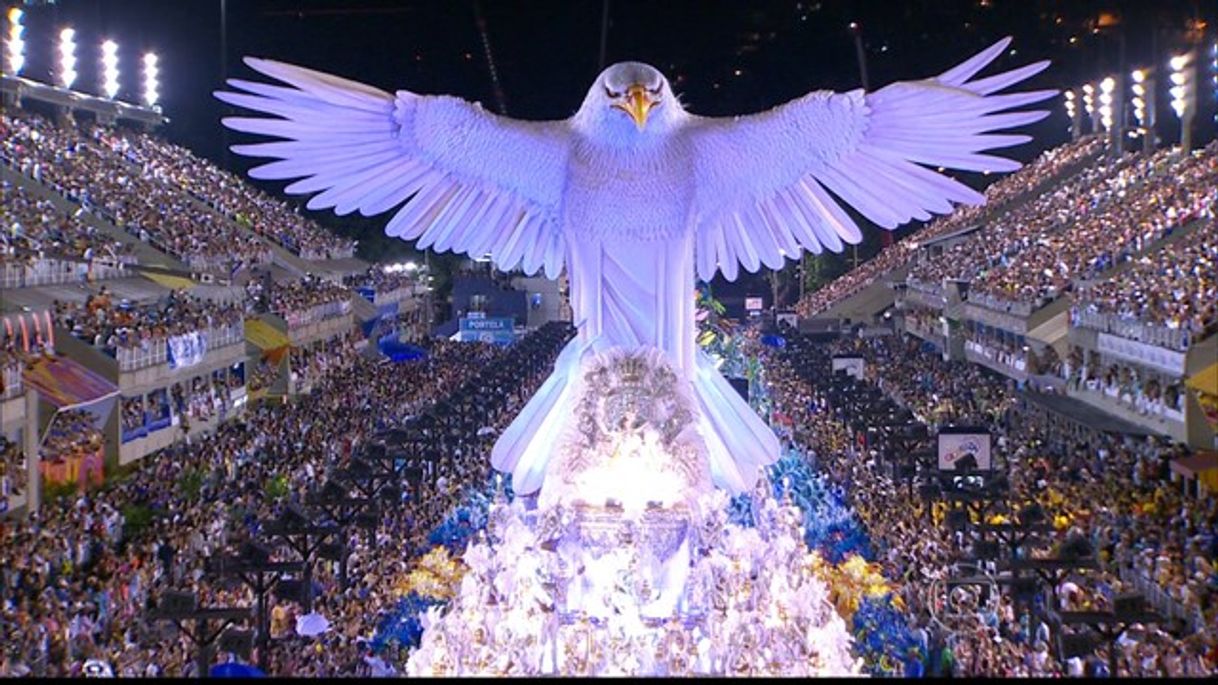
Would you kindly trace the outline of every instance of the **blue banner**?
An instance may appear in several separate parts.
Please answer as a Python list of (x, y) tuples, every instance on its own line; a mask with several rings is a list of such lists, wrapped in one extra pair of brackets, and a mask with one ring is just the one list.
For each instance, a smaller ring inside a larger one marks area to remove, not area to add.
[(459, 323), (459, 337), (461, 341), (466, 342), (474, 341), (481, 342), (489, 342), (497, 344), (509, 344), (515, 340), (514, 321), (513, 317), (477, 318), (463, 317)]

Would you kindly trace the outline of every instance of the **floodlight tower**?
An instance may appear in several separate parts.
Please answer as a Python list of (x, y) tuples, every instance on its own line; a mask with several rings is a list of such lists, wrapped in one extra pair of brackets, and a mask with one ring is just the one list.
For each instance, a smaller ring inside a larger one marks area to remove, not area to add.
[(1157, 99), (1154, 73), (1152, 69), (1141, 68), (1133, 70), (1130, 75), (1131, 81), (1132, 102), (1134, 114), (1139, 130), (1143, 137), (1143, 150), (1148, 153), (1154, 150), (1156, 141)]
[(1065, 109), (1071, 123), (1070, 127), (1071, 139), (1076, 140), (1081, 136), (1082, 130), (1082, 122), (1081, 113), (1078, 107), (1077, 100), (1077, 94), (1073, 89), (1069, 89), (1063, 95), (1064, 99)]
[(1090, 120), (1090, 132), (1094, 133), (1098, 132), (1100, 127), (1099, 114), (1096, 108), (1095, 91), (1095, 87), (1092, 83), (1087, 83), (1082, 86), (1084, 109)]
[(1197, 107), (1197, 75), (1195, 51), (1190, 51), (1176, 55), (1169, 59), (1171, 106), (1181, 123), (1180, 145), (1183, 152), (1188, 153), (1192, 147), (1192, 126)]
[[(24, 11), (17, 7), (12, 7), (5, 12), (6, 26), (3, 35), (3, 63), (0, 67), (0, 71), (6, 77), (18, 77), (25, 63), (25, 43), (23, 39), (24, 29)], [(3, 92), (3, 98), (2, 103), (5, 108), (13, 108), (17, 106), (19, 99), (19, 88), (10, 89), (6, 87)]]
[(1213, 109), (1214, 134), (1218, 137), (1218, 38), (1211, 42), (1209, 49), (1209, 79), (1211, 90), (1211, 100), (1210, 104)]
[(1119, 138), (1122, 127), (1116, 119), (1114, 110), (1116, 81), (1112, 76), (1107, 76), (1100, 83), (1099, 106), (1098, 110), (1100, 121), (1109, 138), (1115, 154), (1119, 154), (1120, 146)]
[(113, 40), (105, 40), (101, 46), (101, 92), (107, 98), (113, 100), (118, 95), (119, 89), (118, 46)]
[(24, 29), (24, 12), (20, 8), (12, 7), (7, 12), (8, 27), (5, 36), (5, 55), (4, 74), (11, 76), (18, 76), (23, 68), (25, 61), (25, 43), (23, 39)]
[(71, 89), (78, 75), (75, 69), (76, 63), (76, 55), (75, 30), (67, 26), (60, 31), (58, 48), (59, 62), (58, 80), (60, 86), (66, 89)]
[(157, 54), (150, 52), (145, 54), (143, 58), (144, 76), (144, 92), (143, 99), (145, 105), (151, 108), (158, 109), (159, 93), (159, 64)]

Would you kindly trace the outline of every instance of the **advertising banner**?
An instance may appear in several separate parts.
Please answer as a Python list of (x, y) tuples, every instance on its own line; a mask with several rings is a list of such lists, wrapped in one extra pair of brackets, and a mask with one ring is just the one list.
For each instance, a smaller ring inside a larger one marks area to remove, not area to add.
[(938, 468), (942, 471), (973, 470), (992, 470), (991, 435), (986, 429), (977, 427), (943, 427), (938, 434)]
[(859, 380), (864, 379), (865, 365), (865, 361), (862, 357), (856, 356), (834, 356), (831, 361), (831, 370), (834, 374), (840, 370), (844, 370), (847, 375)]
[(466, 342), (472, 341), (487, 342), (498, 344), (509, 344), (515, 340), (514, 319), (510, 317), (476, 318), (465, 317), (460, 320), (459, 329), (460, 340)]
[(167, 340), (168, 352), (168, 361), (170, 368), (175, 369), (188, 367), (201, 363), (207, 352), (207, 333), (197, 331), (172, 337)]

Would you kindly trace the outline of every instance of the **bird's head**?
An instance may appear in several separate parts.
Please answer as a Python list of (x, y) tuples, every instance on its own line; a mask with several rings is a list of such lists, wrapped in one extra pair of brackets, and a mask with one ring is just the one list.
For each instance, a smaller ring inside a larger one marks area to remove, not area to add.
[(601, 130), (607, 129), (623, 135), (634, 134), (663, 133), (672, 128), (684, 112), (672, 91), (669, 82), (658, 69), (640, 62), (620, 62), (603, 70), (590, 89), (576, 117), (586, 124)]

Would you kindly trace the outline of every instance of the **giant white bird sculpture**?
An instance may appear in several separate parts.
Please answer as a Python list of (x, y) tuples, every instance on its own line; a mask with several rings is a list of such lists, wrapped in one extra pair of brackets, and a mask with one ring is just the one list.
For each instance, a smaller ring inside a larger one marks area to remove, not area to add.
[(763, 265), (776, 269), (805, 250), (835, 252), (863, 237), (839, 199), (885, 229), (952, 211), (952, 203), (981, 204), (983, 195), (926, 166), (972, 171), (1011, 172), (1020, 164), (981, 152), (1025, 143), (1030, 136), (992, 133), (1038, 121), (1047, 111), (1008, 111), (1052, 97), (1054, 91), (995, 94), (1044, 70), (1044, 61), (986, 78), (973, 78), (1007, 48), (1009, 37), (933, 79), (894, 83), (873, 93), (816, 91), (758, 115), (706, 118), (686, 112), (659, 70), (638, 62), (617, 63), (601, 72), (576, 113), (567, 120), (535, 122), (509, 119), (457, 98), (387, 91), (276, 61), (248, 58), (247, 66), (288, 86), (231, 79), (229, 85), (244, 92), (216, 92), (219, 99), (275, 118), (224, 118), (227, 128), (283, 140), (232, 146), (237, 154), (276, 159), (249, 171), (256, 179), (298, 179), (285, 188), (289, 194), (313, 194), (306, 207), (372, 216), (400, 207), (387, 224), (386, 234), (417, 242), (417, 247), (491, 257), (498, 268), (557, 276), (567, 266), (577, 336), (556, 360), (555, 371), (498, 440), (491, 455), (494, 468), (513, 474), (513, 488), (522, 494), (537, 491), (573, 407), (572, 389), (584, 353), (615, 347), (657, 346), (692, 384), (713, 481), (733, 493), (746, 492), (781, 449), (775, 436), (695, 347), (694, 277), (709, 281), (717, 272), (734, 281), (740, 266), (753, 273)]

